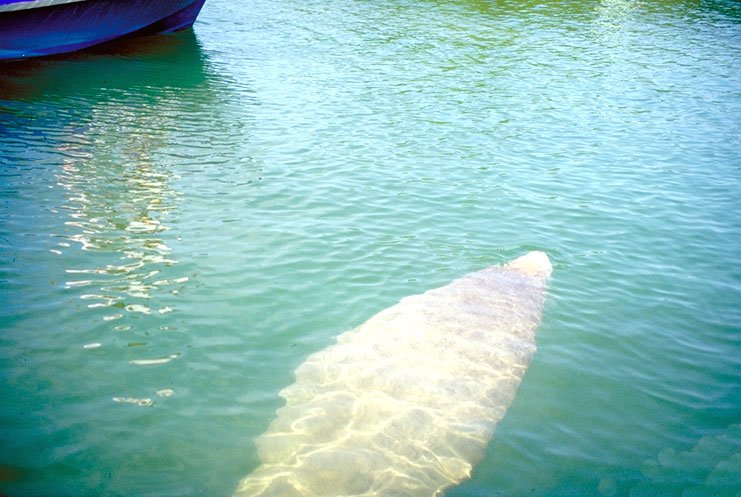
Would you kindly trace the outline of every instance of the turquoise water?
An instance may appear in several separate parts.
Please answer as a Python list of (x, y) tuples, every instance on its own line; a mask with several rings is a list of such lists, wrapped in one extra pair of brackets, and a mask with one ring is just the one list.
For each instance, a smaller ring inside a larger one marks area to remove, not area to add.
[(534, 249), (547, 251), (555, 264), (536, 354), (511, 407), (470, 480), (447, 492), (446, 496), (738, 496), (741, 479), (741, 5), (732, 1), (349, 1), (208, 1), (193, 31), (118, 44), (68, 56), (0, 67), (0, 494), (14, 496), (226, 496), (259, 461), (253, 446), (282, 403), (278, 392), (293, 381), (292, 372), (308, 355), (399, 299)]

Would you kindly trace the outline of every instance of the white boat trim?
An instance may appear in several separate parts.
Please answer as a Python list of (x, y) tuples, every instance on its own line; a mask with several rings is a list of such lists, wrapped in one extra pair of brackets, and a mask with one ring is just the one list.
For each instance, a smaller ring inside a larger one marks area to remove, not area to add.
[(8, 4), (0, 5), (0, 12), (17, 11), (51, 6), (71, 3), (83, 1), (88, 1), (86, 0), (26, 0)]

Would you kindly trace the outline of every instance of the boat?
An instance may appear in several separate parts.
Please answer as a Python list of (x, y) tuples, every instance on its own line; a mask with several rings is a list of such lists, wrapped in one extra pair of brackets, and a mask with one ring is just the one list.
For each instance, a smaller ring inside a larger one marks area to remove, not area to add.
[(173, 32), (192, 26), (206, 0), (0, 0), (0, 60), (22, 59), (71, 52), (97, 45), (120, 38)]

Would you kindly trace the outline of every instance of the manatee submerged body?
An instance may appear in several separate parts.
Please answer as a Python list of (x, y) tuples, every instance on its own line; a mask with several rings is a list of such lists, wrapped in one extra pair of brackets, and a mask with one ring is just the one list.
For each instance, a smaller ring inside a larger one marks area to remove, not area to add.
[(235, 496), (306, 497), (353, 496), (373, 497), (436, 496), (449, 487), (471, 476), (472, 465), (480, 460), (499, 420), (503, 417), (535, 351), (535, 331), (540, 322), (551, 265), (546, 253), (532, 252), (505, 265), (491, 267), (456, 280), (446, 286), (402, 299), (399, 303), (375, 315), (359, 327), (338, 337), (337, 343), (308, 357), (295, 373), (296, 381), (279, 394), (287, 400), (265, 434), (256, 440), (262, 464), (239, 483)]

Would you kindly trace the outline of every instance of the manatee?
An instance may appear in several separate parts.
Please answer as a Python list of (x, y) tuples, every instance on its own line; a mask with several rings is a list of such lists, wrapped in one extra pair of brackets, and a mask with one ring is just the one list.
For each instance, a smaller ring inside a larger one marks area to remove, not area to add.
[(470, 477), (472, 468), (482, 457), (498, 422), (502, 419), (536, 349), (535, 332), (541, 320), (547, 281), (553, 268), (544, 252), (531, 252), (504, 265), (490, 267), (424, 293), (403, 298), (400, 302), (382, 311), (358, 327), (339, 336), (334, 344), (309, 356), (295, 371), (295, 382), (279, 393), (286, 400), (267, 430), (256, 442), (261, 464), (238, 484), (235, 497), (319, 497), (342, 496), (384, 497), (439, 496), (446, 489)]

